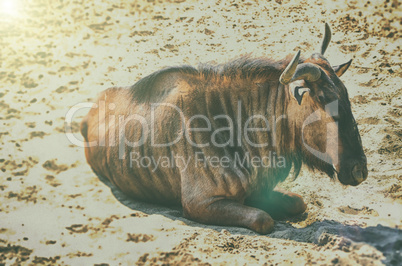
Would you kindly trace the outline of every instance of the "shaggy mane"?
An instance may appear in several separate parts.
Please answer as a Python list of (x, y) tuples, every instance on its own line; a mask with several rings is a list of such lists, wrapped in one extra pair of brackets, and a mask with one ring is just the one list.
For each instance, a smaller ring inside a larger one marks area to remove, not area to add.
[[(280, 61), (275, 61), (265, 58), (251, 58), (248, 54), (224, 64), (213, 65), (211, 64), (200, 64), (197, 68), (188, 65), (169, 67), (159, 70), (141, 79), (129, 88), (130, 89), (133, 99), (138, 102), (149, 102), (158, 101), (160, 96), (165, 95), (174, 87), (172, 84), (175, 77), (182, 77), (190, 75), (201, 77), (206, 80), (223, 77), (233, 78), (258, 79), (263, 79), (270, 80), (279, 79), (279, 77), (290, 60), (290, 57)], [(164, 82), (166, 79), (166, 87)]]

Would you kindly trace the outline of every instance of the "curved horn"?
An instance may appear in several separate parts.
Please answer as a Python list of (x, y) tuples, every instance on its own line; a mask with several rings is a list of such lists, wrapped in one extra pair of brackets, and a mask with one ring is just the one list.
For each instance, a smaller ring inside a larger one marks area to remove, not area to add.
[(324, 55), (325, 52), (331, 39), (331, 31), (329, 26), (328, 23), (325, 23), (325, 31), (324, 36), (321, 47), (321, 55)]
[(304, 63), (299, 65), (298, 65), (294, 74), (290, 82), (303, 79), (304, 80), (311, 82), (313, 82), (319, 79), (321, 75), (321, 71), (319, 67), (311, 63)]
[(281, 84), (286, 85), (291, 81), (293, 77), (296, 70), (297, 65), (298, 65), (300, 54), (300, 49), (291, 61), (287, 66), (284, 71), (281, 75), (279, 80)]

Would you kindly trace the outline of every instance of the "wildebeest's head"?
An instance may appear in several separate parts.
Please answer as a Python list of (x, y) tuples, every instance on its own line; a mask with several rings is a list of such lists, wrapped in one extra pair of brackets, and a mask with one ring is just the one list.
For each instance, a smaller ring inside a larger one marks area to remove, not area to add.
[(325, 172), (330, 176), (337, 174), (338, 178), (342, 184), (355, 186), (367, 179), (367, 163), (356, 122), (353, 116), (347, 90), (345, 86), (339, 78), (350, 66), (351, 61), (333, 68), (323, 56), (330, 40), (331, 34), (328, 24), (325, 24), (325, 34), (320, 53), (316, 53), (306, 60), (300, 60), (300, 50), (293, 58), (281, 75), (280, 80), (290, 95), (288, 113), (290, 122), (301, 131), (298, 140), (305, 163), (312, 168), (317, 168)]

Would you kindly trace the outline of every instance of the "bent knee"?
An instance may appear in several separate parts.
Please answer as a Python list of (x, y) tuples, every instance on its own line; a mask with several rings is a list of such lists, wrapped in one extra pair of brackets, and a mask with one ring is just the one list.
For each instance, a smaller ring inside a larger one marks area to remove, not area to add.
[(255, 217), (253, 217), (253, 221), (252, 222), (248, 227), (252, 230), (260, 234), (267, 234), (273, 231), (274, 227), (274, 221), (269, 214), (266, 213), (262, 211), (256, 213)]
[(295, 215), (303, 213), (307, 208), (307, 204), (306, 204), (301, 196), (297, 194), (289, 195), (289, 198), (290, 196), (292, 202), (291, 206), (289, 206), (288, 212), (293, 215)]

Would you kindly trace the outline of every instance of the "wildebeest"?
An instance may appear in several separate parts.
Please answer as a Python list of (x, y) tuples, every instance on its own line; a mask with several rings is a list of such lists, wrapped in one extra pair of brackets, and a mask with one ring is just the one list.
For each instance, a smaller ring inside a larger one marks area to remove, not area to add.
[(351, 107), (346, 88), (339, 78), (350, 67), (351, 61), (334, 67), (323, 57), (331, 37), (330, 27), (325, 23), (325, 33), (320, 52), (306, 59), (300, 58), (300, 51), (292, 58), (276, 61), (265, 58), (253, 59), (246, 55), (223, 65), (201, 65), (197, 68), (189, 66), (169, 67), (153, 73), (127, 88), (114, 87), (102, 92), (95, 104), (81, 124), (81, 131), (86, 141), (85, 155), (89, 164), (97, 175), (105, 177), (129, 196), (140, 200), (168, 204), (182, 204), (184, 217), (207, 224), (247, 227), (263, 235), (272, 231), (274, 223), (272, 217), (285, 217), (304, 213), (306, 205), (300, 195), (274, 188), (292, 172), (295, 177), (299, 174), (302, 165), (325, 172), (329, 177), (337, 177), (342, 184), (356, 186), (367, 178), (367, 163), (356, 123), (351, 111)]

